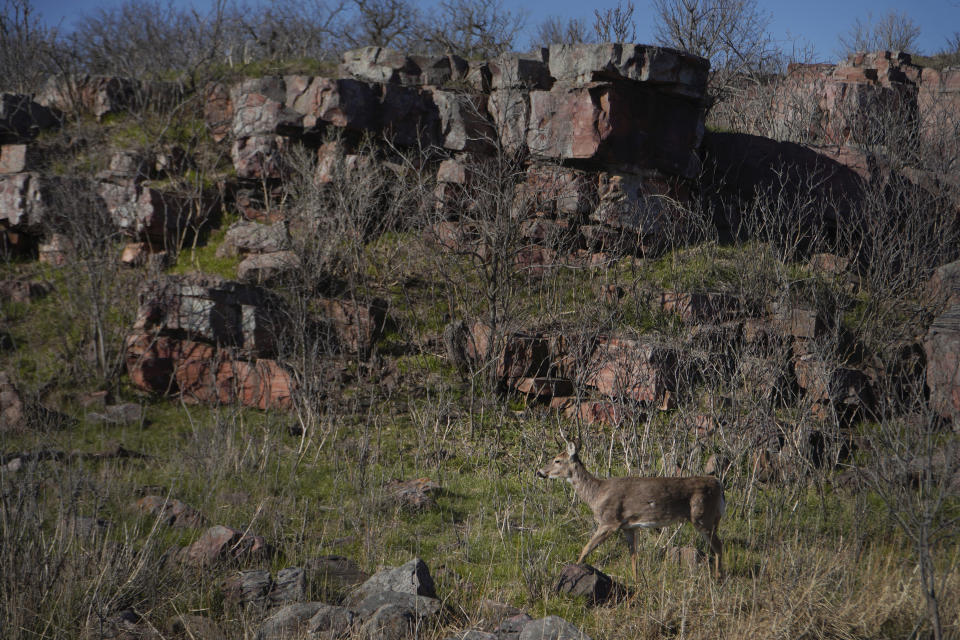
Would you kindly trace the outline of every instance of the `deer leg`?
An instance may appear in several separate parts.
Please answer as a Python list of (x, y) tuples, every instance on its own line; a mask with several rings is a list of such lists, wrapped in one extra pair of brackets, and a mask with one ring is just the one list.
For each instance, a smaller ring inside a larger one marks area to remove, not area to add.
[(708, 528), (700, 526), (695, 527), (698, 532), (709, 545), (711, 551), (714, 556), (714, 576), (719, 579), (722, 574), (722, 559), (723, 545), (717, 533), (717, 527)]
[(638, 581), (637, 549), (636, 533), (634, 529), (628, 528), (623, 529), (624, 538), (628, 548), (631, 559), (632, 571), (634, 582)]
[(589, 553), (619, 528), (615, 525), (601, 525), (598, 528), (586, 545), (585, 545), (578, 558), (577, 563), (582, 563)]

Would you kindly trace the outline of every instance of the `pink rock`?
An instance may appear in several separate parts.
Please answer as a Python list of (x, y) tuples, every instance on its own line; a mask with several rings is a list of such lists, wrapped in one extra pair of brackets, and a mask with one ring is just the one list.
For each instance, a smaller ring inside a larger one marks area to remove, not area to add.
[(589, 160), (600, 163), (645, 169), (659, 169), (671, 174), (693, 177), (699, 166), (696, 152), (703, 134), (703, 115), (700, 106), (684, 99), (658, 93), (644, 86), (620, 83), (591, 83), (579, 86), (557, 85), (550, 91), (534, 91), (530, 93), (530, 122), (526, 139), (527, 146), (532, 154), (542, 157), (569, 160)]

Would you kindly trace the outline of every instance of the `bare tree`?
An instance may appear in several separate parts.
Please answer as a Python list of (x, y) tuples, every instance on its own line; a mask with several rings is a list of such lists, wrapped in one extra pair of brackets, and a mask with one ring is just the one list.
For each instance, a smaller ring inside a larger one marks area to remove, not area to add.
[(35, 90), (44, 74), (49, 72), (47, 54), (50, 48), (56, 46), (57, 30), (42, 25), (30, 0), (4, 0), (0, 14), (0, 68), (4, 69), (1, 87), (19, 93), (29, 93)]
[(354, 14), (351, 26), (345, 27), (342, 31), (343, 41), (353, 47), (366, 46), (389, 46), (405, 49), (415, 45), (415, 33), (419, 27), (420, 16), (418, 11), (408, 0), (353, 0), (353, 8)]
[(857, 18), (848, 31), (839, 36), (839, 52), (841, 56), (860, 51), (891, 50), (917, 52), (918, 40), (921, 31), (919, 26), (907, 14), (891, 10), (875, 21), (872, 14), (868, 14), (866, 19)]
[(502, 0), (442, 0), (435, 10), (435, 16), (424, 25), (422, 29), (424, 43), (427, 49), (440, 53), (453, 53), (468, 58), (489, 58), (514, 48), (515, 40), (526, 24), (526, 14), (522, 11), (513, 12), (505, 8)]
[(658, 43), (683, 50), (708, 59), (711, 64), (711, 91), (714, 99), (721, 99), (736, 78), (760, 73), (766, 69), (778, 53), (768, 32), (770, 16), (760, 10), (754, 0), (653, 0), (657, 20), (655, 32)]
[(633, 3), (628, 0), (625, 7), (620, 3), (615, 7), (602, 10), (594, 10), (594, 31), (599, 42), (633, 42), (636, 38), (636, 25), (633, 17), (634, 7)]
[(537, 27), (532, 40), (533, 47), (547, 46), (554, 44), (572, 44), (593, 42), (596, 36), (591, 31), (586, 22), (578, 18), (570, 18), (565, 21), (557, 16), (550, 16)]

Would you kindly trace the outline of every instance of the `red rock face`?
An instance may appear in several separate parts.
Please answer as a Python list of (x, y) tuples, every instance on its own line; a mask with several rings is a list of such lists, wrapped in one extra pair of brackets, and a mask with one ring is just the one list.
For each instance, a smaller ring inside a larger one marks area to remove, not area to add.
[(587, 364), (589, 375), (586, 383), (608, 397), (628, 399), (651, 405), (659, 404), (669, 392), (676, 391), (677, 357), (672, 350), (657, 345), (636, 340), (611, 337), (599, 340)]
[(139, 388), (156, 393), (179, 396), (187, 402), (215, 404), (241, 404), (262, 409), (291, 407), (295, 384), (289, 372), (269, 357), (273, 351), (278, 323), (266, 293), (258, 288), (211, 277), (169, 277), (143, 287), (137, 322), (125, 345), (125, 357), (131, 381)]
[(675, 175), (692, 176), (698, 167), (696, 152), (703, 134), (701, 108), (689, 100), (656, 92), (646, 87), (624, 83), (591, 83), (579, 86), (557, 85), (550, 91), (534, 91), (530, 93), (530, 122), (526, 141), (531, 154), (545, 158), (587, 160), (600, 164), (639, 169), (659, 169)]

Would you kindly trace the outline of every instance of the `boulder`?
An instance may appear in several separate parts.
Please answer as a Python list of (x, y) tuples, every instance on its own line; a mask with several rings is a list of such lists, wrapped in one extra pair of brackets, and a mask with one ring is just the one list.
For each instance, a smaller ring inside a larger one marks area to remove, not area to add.
[(740, 299), (735, 296), (719, 292), (688, 292), (666, 291), (660, 295), (660, 305), (663, 311), (675, 313), (687, 324), (697, 324), (723, 322), (737, 315), (741, 308)]
[(592, 212), (596, 208), (598, 200), (597, 181), (596, 176), (583, 171), (561, 166), (533, 164), (527, 168), (524, 182), (518, 185), (516, 197), (525, 209), (532, 209), (540, 214), (561, 217), (575, 217)]
[(176, 528), (198, 528), (205, 525), (207, 519), (198, 510), (179, 500), (167, 497), (153, 495), (149, 495), (137, 500), (136, 507), (138, 511), (151, 515), (168, 526)]
[(956, 425), (960, 411), (960, 304), (954, 303), (934, 319), (923, 341), (923, 345), (927, 360), (926, 382), (930, 392), (929, 402), (932, 409), (945, 419), (953, 420)]
[(369, 46), (344, 52), (340, 66), (341, 72), (352, 76), (360, 80), (373, 83), (395, 83), (407, 85), (416, 85), (421, 84), (421, 70), (419, 66), (414, 60), (397, 50), (385, 47), (373, 46)]
[(287, 135), (299, 132), (303, 125), (303, 114), (286, 105), (287, 89), (283, 78), (274, 76), (244, 80), (230, 89), (230, 102), (233, 108), (232, 134), (236, 140), (253, 136), (267, 136), (271, 134)]
[(275, 603), (297, 602), (306, 600), (307, 590), (306, 574), (303, 568), (295, 567), (288, 567), (278, 571), (276, 579), (269, 593), (270, 600)]
[(38, 244), (38, 262), (48, 264), (59, 267), (72, 263), (76, 256), (76, 251), (74, 241), (70, 236), (60, 233), (53, 233)]
[(370, 577), (352, 560), (343, 556), (329, 555), (309, 559), (306, 567), (311, 576), (311, 585), (323, 594), (325, 599), (338, 600), (343, 596), (346, 591), (366, 581)]
[(433, 599), (437, 598), (433, 581), (428, 567), (420, 558), (414, 558), (400, 567), (383, 569), (366, 580), (359, 588), (357, 594), (360, 599), (373, 594), (388, 591), (410, 594)]
[(274, 295), (260, 288), (201, 274), (184, 276), (166, 276), (147, 282), (141, 289), (138, 316), (132, 332), (126, 339), (126, 360), (131, 379), (138, 388), (158, 393), (179, 394), (184, 401), (210, 403), (238, 403), (259, 408), (289, 408), (295, 386), (292, 376), (276, 362), (265, 357), (273, 354), (283, 317), (282, 305)]
[(301, 261), (298, 255), (291, 251), (276, 251), (278, 252), (248, 255), (237, 267), (237, 277), (239, 281), (256, 285), (266, 285), (296, 274), (301, 266)]
[(704, 130), (702, 107), (686, 99), (659, 93), (643, 85), (604, 82), (579, 85), (558, 84), (550, 91), (530, 91), (530, 121), (526, 138), (527, 147), (533, 155), (549, 159), (587, 161), (597, 165), (625, 167), (632, 169), (657, 169), (673, 175), (692, 177), (699, 171), (698, 150)]
[(262, 624), (256, 635), (257, 640), (284, 640), (299, 637), (309, 632), (309, 622), (314, 616), (331, 606), (320, 602), (305, 602), (283, 606), (272, 613)]
[(659, 405), (667, 394), (675, 393), (678, 376), (678, 357), (674, 349), (644, 340), (611, 336), (599, 338), (587, 361), (586, 384), (604, 395), (614, 398), (628, 399), (650, 405)]
[(243, 220), (234, 223), (228, 227), (222, 242), (216, 251), (217, 257), (227, 257), (237, 255), (271, 253), (287, 249), (289, 244), (289, 237), (285, 222), (279, 222), (268, 225)]
[(175, 557), (183, 564), (198, 566), (206, 566), (225, 560), (243, 561), (265, 557), (269, 555), (271, 551), (270, 547), (262, 537), (220, 525), (217, 525), (208, 529), (192, 544), (180, 550)]
[(612, 595), (614, 584), (611, 578), (602, 572), (587, 564), (569, 564), (564, 566), (563, 570), (558, 578), (554, 588), (556, 592), (575, 597), (582, 597), (592, 604), (598, 604), (607, 600)]
[(549, 73), (559, 82), (582, 84), (600, 81), (626, 80), (655, 85), (660, 91), (698, 101), (704, 99), (709, 68), (709, 62), (705, 59), (676, 50), (645, 45), (613, 43), (594, 44), (551, 44), (549, 51)]
[(925, 292), (928, 299), (935, 303), (949, 306), (960, 303), (960, 261), (954, 261), (937, 268), (931, 277)]
[(350, 608), (362, 619), (368, 619), (385, 606), (395, 606), (400, 607), (410, 612), (418, 619), (435, 616), (442, 610), (442, 603), (436, 598), (418, 595), (411, 593), (387, 590), (374, 592), (360, 600)]
[(403, 606), (394, 604), (387, 604), (378, 609), (360, 628), (360, 636), (365, 640), (404, 640), (413, 636), (413, 632), (416, 627), (416, 616), (411, 610)]
[(240, 570), (230, 575), (224, 580), (223, 589), (224, 599), (228, 602), (242, 604), (252, 604), (266, 606), (271, 589), (274, 584), (269, 571), (260, 569), (253, 570)]
[(146, 241), (161, 247), (180, 242), (184, 236), (197, 232), (207, 221), (219, 205), (217, 200), (204, 195), (185, 194), (159, 190), (140, 184), (137, 180), (119, 177), (114, 177), (101, 180), (97, 187), (97, 195), (109, 214), (112, 221), (124, 234), (133, 239)]
[(305, 129), (311, 129), (325, 123), (341, 128), (356, 131), (369, 131), (377, 129), (380, 116), (380, 98), (375, 87), (367, 83), (350, 78), (338, 79), (299, 76), (287, 78), (288, 89), (287, 100), (289, 107), (303, 116), (303, 125)]
[(548, 616), (544, 618), (531, 621), (525, 624), (517, 640), (591, 640), (585, 633), (567, 621), (557, 616)]
[(336, 606), (325, 605), (324, 607), (317, 610), (307, 623), (307, 630), (313, 638), (321, 640), (336, 640), (349, 634), (356, 623), (356, 615), (347, 608)]

